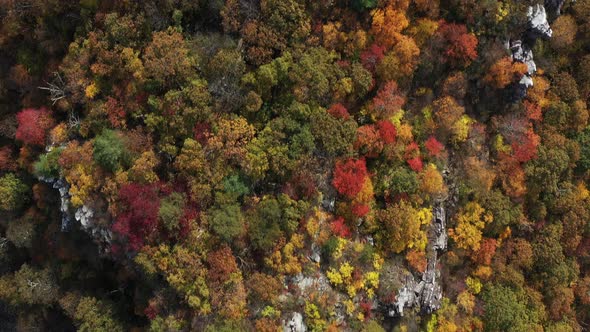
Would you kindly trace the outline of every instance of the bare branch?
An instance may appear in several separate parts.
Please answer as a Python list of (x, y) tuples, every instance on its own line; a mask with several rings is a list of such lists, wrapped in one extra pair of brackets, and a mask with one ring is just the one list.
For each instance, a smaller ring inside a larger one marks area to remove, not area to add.
[(42, 90), (46, 90), (50, 92), (50, 99), (52, 102), (52, 104), (54, 104), (58, 101), (66, 97), (65, 91), (64, 86), (65, 88), (65, 83), (59, 74), (58, 72), (54, 73), (55, 78), (54, 79), (51, 83), (47, 82), (46, 82), (48, 86), (46, 87), (37, 87)]

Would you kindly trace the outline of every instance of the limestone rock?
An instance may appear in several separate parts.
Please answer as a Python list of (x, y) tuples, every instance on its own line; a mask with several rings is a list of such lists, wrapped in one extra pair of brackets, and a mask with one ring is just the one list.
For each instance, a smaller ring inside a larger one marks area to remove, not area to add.
[(301, 313), (297, 312), (294, 312), (291, 317), (290, 319), (283, 323), (283, 331), (286, 332), (306, 332), (307, 328), (303, 321), (303, 317)]
[(94, 214), (94, 213), (90, 208), (85, 205), (83, 205), (83, 206), (77, 209), (75, 213), (75, 219), (80, 222), (80, 223), (84, 229), (88, 229), (91, 225), (91, 220)]
[(528, 75), (532, 75), (536, 72), (537, 68), (534, 60), (532, 50), (525, 44), (523, 44), (521, 40), (510, 41), (510, 49), (512, 53), (512, 57), (514, 61), (518, 61), (527, 65), (527, 71)]
[(544, 5), (538, 4), (528, 8), (527, 16), (530, 30), (534, 37), (551, 38), (552, 34), (551, 28), (547, 20), (547, 16)]
[(527, 90), (533, 86), (532, 74), (533, 76), (537, 69), (536, 65), (534, 61), (533, 54), (531, 48), (520, 40), (509, 41), (509, 48), (512, 53), (513, 60), (519, 62), (527, 64), (527, 71), (516, 85), (514, 90), (513, 97), (514, 101), (520, 100), (526, 96)]
[(437, 260), (430, 260), (427, 269), (423, 275), (422, 279), (423, 287), (420, 293), (420, 305), (422, 313), (430, 314), (436, 310), (440, 309), (441, 305), (442, 297), (442, 288), (439, 282), (440, 278), (440, 273), (436, 267)]
[(57, 189), (60, 195), (60, 211), (62, 216), (61, 229), (62, 232), (66, 232), (70, 229), (72, 220), (69, 211), (70, 202), (69, 187), (68, 183), (63, 179), (52, 179), (40, 178), (40, 180), (49, 184), (52, 184), (52, 188)]
[(436, 250), (446, 250), (447, 248), (448, 236), (446, 230), (446, 218), (444, 206), (440, 205), (434, 208), (433, 219), (434, 217), (433, 224), (433, 232), (435, 236), (433, 247)]
[(314, 241), (311, 246), (311, 252), (312, 252), (309, 258), (312, 261), (316, 263), (320, 263), (321, 259), (321, 249)]

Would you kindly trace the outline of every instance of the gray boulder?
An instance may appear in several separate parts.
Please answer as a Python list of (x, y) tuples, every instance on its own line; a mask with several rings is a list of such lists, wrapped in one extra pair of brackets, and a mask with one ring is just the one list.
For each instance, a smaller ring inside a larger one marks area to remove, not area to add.
[(289, 320), (285, 321), (283, 325), (283, 331), (286, 332), (306, 332), (307, 328), (303, 321), (303, 317), (301, 313), (297, 312), (294, 312)]
[(534, 37), (539, 37), (547, 39), (552, 37), (552, 30), (547, 20), (547, 16), (544, 5), (538, 4), (537, 5), (528, 7), (527, 17), (530, 31), (532, 32)]

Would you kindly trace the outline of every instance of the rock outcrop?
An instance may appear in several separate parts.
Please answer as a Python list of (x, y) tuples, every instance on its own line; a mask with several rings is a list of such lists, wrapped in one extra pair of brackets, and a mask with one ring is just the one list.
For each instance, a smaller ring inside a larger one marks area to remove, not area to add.
[[(514, 90), (514, 101), (520, 100), (526, 96), (527, 90), (533, 86), (533, 76), (537, 70), (536, 64), (533, 57), (532, 46), (538, 38), (550, 39), (552, 35), (552, 30), (548, 22), (545, 7), (542, 5), (529, 6), (527, 14), (528, 24), (527, 31), (521, 40), (510, 40), (507, 44), (507, 48), (511, 51), (513, 60), (527, 65), (527, 71), (516, 85)], [(553, 1), (554, 5), (558, 4), (561, 1)], [(563, 3), (562, 0), (559, 9)]]
[(107, 228), (96, 224), (94, 219), (95, 213), (89, 206), (84, 205), (78, 208), (73, 211), (70, 199), (71, 199), (69, 192), (70, 187), (65, 179), (46, 178), (40, 177), (39, 180), (52, 185), (53, 188), (58, 190), (60, 197), (60, 210), (62, 218), (61, 223), (61, 231), (64, 232), (71, 230), (74, 220), (80, 223), (81, 228), (94, 238), (96, 242), (100, 244), (101, 250), (107, 250), (112, 240), (112, 232)]
[(432, 232), (434, 236), (433, 243), (433, 249), (438, 250), (447, 250), (448, 237), (446, 229), (446, 217), (445, 210), (443, 206), (439, 205), (434, 208), (433, 213), (433, 223)]
[(548, 22), (547, 18), (547, 14), (544, 6), (538, 3), (537, 5), (529, 7), (527, 12), (528, 24), (529, 31), (532, 35), (533, 39), (539, 38), (539, 37), (543, 38), (548, 39), (552, 37), (552, 30)]
[(512, 57), (514, 61), (519, 62), (526, 64), (528, 69), (526, 73), (522, 77), (515, 88), (514, 97), (514, 101), (520, 100), (526, 96), (527, 90), (533, 86), (533, 81), (532, 77), (537, 69), (534, 60), (532, 51), (529, 46), (528, 46), (520, 40), (509, 41), (509, 48), (512, 53)]
[(406, 276), (405, 284), (399, 289), (394, 303), (386, 308), (386, 314), (391, 317), (403, 316), (405, 308), (419, 307), (421, 313), (429, 314), (441, 308), (442, 296), (442, 287), (440, 283), (440, 273), (437, 268), (438, 260), (438, 251), (446, 250), (448, 237), (446, 229), (446, 212), (441, 202), (433, 208), (433, 218), (429, 232), (427, 252), (428, 252), (428, 262), (426, 270), (422, 275), (421, 279), (419, 282), (411, 275)]
[(53, 189), (57, 189), (59, 193), (60, 197), (60, 210), (62, 218), (61, 223), (61, 231), (65, 232), (69, 231), (71, 227), (72, 221), (70, 210), (70, 204), (69, 185), (64, 179), (60, 179), (39, 177), (39, 180), (48, 184), (52, 186)]
[(289, 320), (283, 322), (283, 331), (286, 332), (306, 332), (307, 328), (303, 321), (303, 317), (301, 313), (297, 312), (294, 312)]

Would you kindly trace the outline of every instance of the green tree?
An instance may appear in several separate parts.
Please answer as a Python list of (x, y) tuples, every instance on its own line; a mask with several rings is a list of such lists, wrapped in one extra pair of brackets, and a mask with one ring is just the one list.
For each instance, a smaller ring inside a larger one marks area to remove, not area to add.
[(55, 178), (59, 177), (60, 168), (58, 163), (62, 148), (54, 148), (49, 152), (40, 156), (38, 161), (34, 165), (34, 174), (41, 177), (48, 178)]
[(211, 229), (225, 241), (230, 242), (244, 232), (244, 220), (241, 211), (241, 207), (236, 203), (213, 208), (208, 212), (209, 218), (209, 222)]
[(160, 221), (168, 231), (173, 232), (178, 230), (181, 217), (183, 216), (184, 208), (186, 204), (186, 199), (182, 193), (174, 192), (160, 201), (160, 206), (158, 214)]
[(580, 158), (577, 163), (577, 169), (583, 172), (587, 172), (590, 168), (590, 126), (589, 126), (581, 132), (577, 134), (575, 138), (578, 143), (580, 147)]
[(109, 171), (114, 172), (120, 168), (127, 165), (129, 162), (128, 154), (124, 143), (119, 133), (111, 130), (104, 130), (100, 135), (95, 138), (93, 148), (94, 159), (98, 165)]
[(149, 332), (171, 331), (181, 331), (187, 322), (172, 315), (169, 315), (164, 318), (160, 316), (157, 317), (150, 322), (150, 327)]
[(352, 3), (353, 8), (354, 8), (359, 11), (363, 11), (374, 8), (377, 4), (378, 1), (376, 0), (354, 0)]
[(405, 167), (391, 167), (387, 164), (382, 164), (384, 166), (379, 168), (380, 172), (377, 173), (378, 179), (376, 182), (376, 186), (375, 191), (379, 193), (387, 193), (391, 195), (402, 194), (402, 193), (411, 194), (415, 193), (418, 188), (418, 180), (416, 172), (411, 171)]
[(496, 189), (491, 191), (483, 198), (483, 202), (482, 204), (485, 210), (489, 212), (493, 215), (493, 221), (487, 225), (483, 232), (493, 236), (498, 236), (509, 226), (518, 225), (524, 216), (523, 212), (522, 205), (513, 203), (508, 197), (504, 195), (501, 191)]
[(27, 196), (29, 189), (14, 173), (8, 173), (0, 178), (0, 210), (13, 211), (19, 210), (27, 201)]
[(509, 332), (542, 330), (541, 323), (544, 319), (545, 314), (542, 303), (537, 303), (524, 289), (517, 289), (495, 284), (490, 284), (484, 288), (482, 296), (484, 303), (484, 314), (483, 318), (485, 330), (490, 332), (503, 331)]
[(351, 155), (353, 144), (356, 138), (357, 125), (355, 121), (349, 120), (338, 119), (329, 114), (323, 109), (320, 108), (315, 110), (311, 117), (311, 130), (318, 146), (325, 151), (328, 155), (333, 156), (339, 155), (346, 156)]
[(114, 318), (113, 311), (110, 305), (93, 297), (82, 297), (77, 306), (74, 318), (78, 326), (78, 330), (82, 332), (101, 331), (110, 331), (115, 332), (124, 330), (120, 323)]
[(293, 234), (301, 219), (309, 207), (309, 204), (304, 201), (297, 201), (290, 199), (286, 194), (280, 194), (277, 198), (270, 196), (265, 196), (259, 204), (252, 210), (248, 213), (249, 226), (248, 230), (251, 242), (255, 248), (267, 251), (271, 250), (276, 242), (282, 237), (288, 237)]

